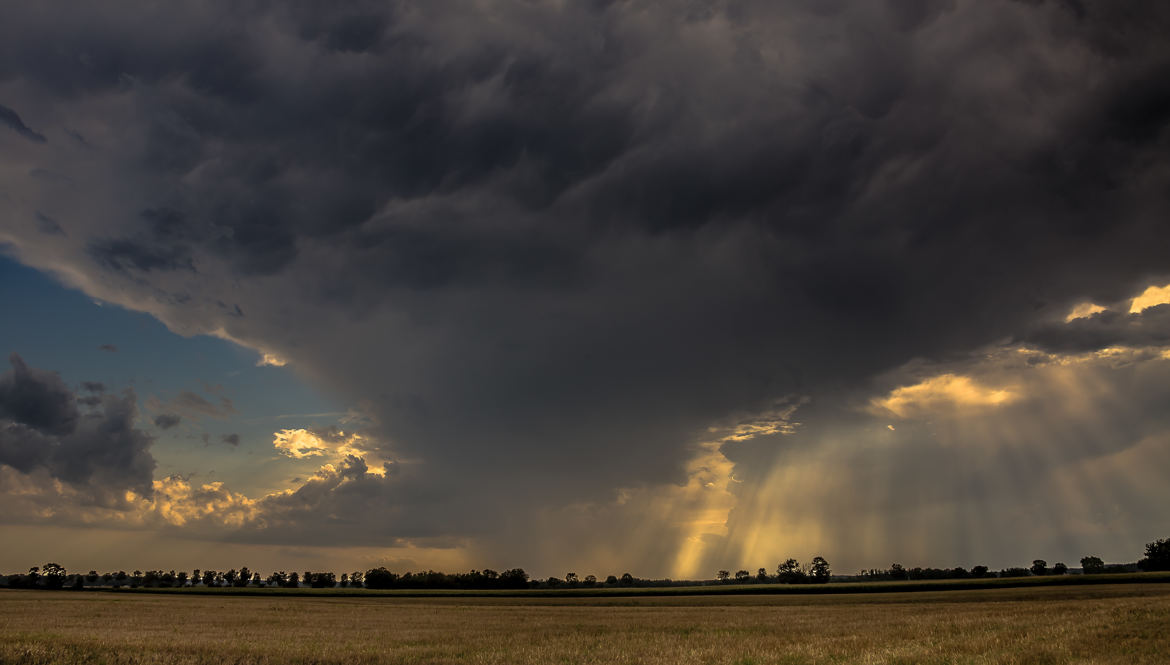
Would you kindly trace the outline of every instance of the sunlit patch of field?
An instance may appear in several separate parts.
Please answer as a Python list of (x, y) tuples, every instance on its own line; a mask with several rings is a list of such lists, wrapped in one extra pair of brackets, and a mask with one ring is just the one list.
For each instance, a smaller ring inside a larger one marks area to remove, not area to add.
[(1170, 663), (1170, 584), (1116, 585), (834, 595), (575, 598), (433, 598), (192, 595), (0, 591), (0, 662), (13, 663), (306, 663), (663, 664), (818, 664), (822, 663), (919, 664)]

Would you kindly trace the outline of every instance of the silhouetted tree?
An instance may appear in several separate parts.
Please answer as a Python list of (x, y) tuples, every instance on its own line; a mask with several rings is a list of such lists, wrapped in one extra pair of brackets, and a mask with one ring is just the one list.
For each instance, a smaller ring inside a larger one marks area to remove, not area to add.
[(898, 563), (892, 564), (888, 573), (891, 580), (907, 580), (907, 573), (904, 567)]
[(570, 572), (565, 574), (565, 583), (572, 585), (578, 585), (579, 581), (578, 575), (574, 572)]
[(717, 571), (716, 579), (721, 582), (725, 582), (729, 581), (731, 575), (730, 571), (726, 570)]
[(761, 583), (766, 583), (769, 579), (766, 569), (762, 567), (758, 569), (756, 577), (757, 581)]
[(1052, 574), (1057, 575), (1064, 575), (1067, 573), (1068, 569), (1067, 565), (1062, 562), (1058, 562), (1053, 565), (1052, 570)]
[(59, 589), (63, 587), (66, 579), (66, 572), (65, 568), (55, 563), (46, 563), (41, 570), (41, 575), (46, 588), (55, 589)]
[(778, 582), (789, 584), (804, 582), (806, 577), (797, 560), (793, 558), (789, 558), (777, 566), (777, 571)]
[(809, 570), (809, 577), (815, 582), (820, 583), (824, 583), (828, 582), (831, 576), (831, 571), (828, 563), (822, 556), (815, 556), (811, 562)]
[(613, 575), (608, 575), (605, 581), (605, 584), (614, 585), (618, 583), (618, 578)]
[(1170, 539), (1160, 539), (1146, 545), (1145, 557), (1138, 562), (1138, 567), (1144, 571), (1163, 571), (1170, 570)]
[(514, 568), (502, 572), (499, 577), (499, 584), (505, 588), (527, 588), (529, 576), (522, 568)]
[(300, 579), (298, 573), (293, 572), (288, 575), (284, 586), (291, 588), (295, 588), (299, 587), (300, 583)]
[(1047, 562), (1044, 560), (1038, 559), (1033, 561), (1031, 566), (1029, 569), (1032, 574), (1037, 576), (1041, 576), (1047, 574)]
[(622, 575), (620, 579), (620, 583), (624, 585), (630, 585), (634, 583), (634, 578), (631, 574), (627, 572)]
[(971, 572), (971, 576), (975, 578), (982, 578), (987, 576), (989, 572), (988, 567), (984, 565), (977, 565), (972, 568)]
[(584, 579), (584, 584), (587, 586), (592, 587), (597, 584), (597, 579), (595, 575), (589, 574)]
[(1080, 560), (1083, 574), (1099, 574), (1105, 572), (1105, 565), (1102, 559), (1096, 556), (1086, 556)]
[(207, 587), (211, 587), (215, 586), (218, 575), (216, 571), (204, 569), (202, 577), (202, 583)]
[(735, 574), (735, 578), (737, 582), (746, 582), (750, 577), (750, 573), (746, 570), (740, 569)]

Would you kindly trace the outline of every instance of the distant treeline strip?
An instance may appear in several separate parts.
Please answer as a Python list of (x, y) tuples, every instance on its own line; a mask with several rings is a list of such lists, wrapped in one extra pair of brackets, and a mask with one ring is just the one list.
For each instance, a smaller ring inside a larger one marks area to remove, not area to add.
[[(108, 573), (70, 574), (56, 562), (30, 568), (27, 574), (0, 576), (0, 586), (30, 589), (177, 589), (187, 591), (229, 589), (240, 591), (298, 590), (306, 587), (319, 590), (360, 589), (403, 591), (493, 592), (541, 590), (606, 595), (637, 587), (644, 596), (646, 588), (660, 590), (662, 594), (729, 593), (802, 593), (842, 593), (885, 590), (883, 583), (898, 591), (956, 589), (983, 586), (1027, 586), (1035, 584), (1061, 584), (1106, 583), (1128, 580), (1137, 571), (1170, 571), (1170, 538), (1146, 544), (1146, 556), (1135, 564), (1107, 566), (1098, 556), (1082, 557), (1081, 575), (1069, 575), (1070, 569), (1061, 562), (1049, 568), (1047, 562), (1036, 559), (1030, 568), (1009, 568), (996, 573), (983, 566), (966, 569), (905, 568), (896, 563), (886, 570), (871, 569), (852, 576), (833, 578), (827, 561), (818, 555), (806, 568), (791, 558), (778, 565), (775, 577), (761, 567), (754, 577), (745, 570), (736, 571), (732, 586), (732, 574), (726, 570), (717, 571), (718, 585), (707, 581), (642, 580), (626, 572), (620, 578), (612, 575), (603, 582), (591, 574), (581, 578), (571, 571), (562, 579), (554, 577), (534, 581), (521, 567), (498, 572), (488, 569), (452, 574), (433, 571), (399, 574), (382, 567), (342, 574), (338, 579), (333, 572), (275, 572), (264, 578), (245, 567), (223, 571), (194, 569), (192, 573), (156, 570)], [(1132, 578), (1163, 582), (1162, 576)]]

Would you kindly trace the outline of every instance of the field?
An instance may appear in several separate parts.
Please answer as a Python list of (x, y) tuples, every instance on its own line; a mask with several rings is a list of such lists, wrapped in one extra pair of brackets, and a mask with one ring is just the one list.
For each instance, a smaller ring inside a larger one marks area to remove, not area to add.
[(1133, 584), (927, 591), (909, 593), (584, 597), (424, 597), (341, 595), (319, 596), (0, 591), (0, 662), (7, 663), (309, 663), (688, 664), (953, 663), (1170, 663), (1170, 584)]

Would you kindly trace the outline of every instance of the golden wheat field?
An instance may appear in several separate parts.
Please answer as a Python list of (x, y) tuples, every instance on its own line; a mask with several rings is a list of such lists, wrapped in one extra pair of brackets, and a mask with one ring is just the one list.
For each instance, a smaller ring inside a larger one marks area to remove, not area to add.
[(878, 594), (619, 598), (497, 598), (289, 597), (0, 591), (0, 661), (7, 663), (147, 663), (228, 665), (233, 663), (618, 664), (925, 664), (1170, 663), (1170, 584), (1129, 584), (1088, 587), (1059, 587)]

